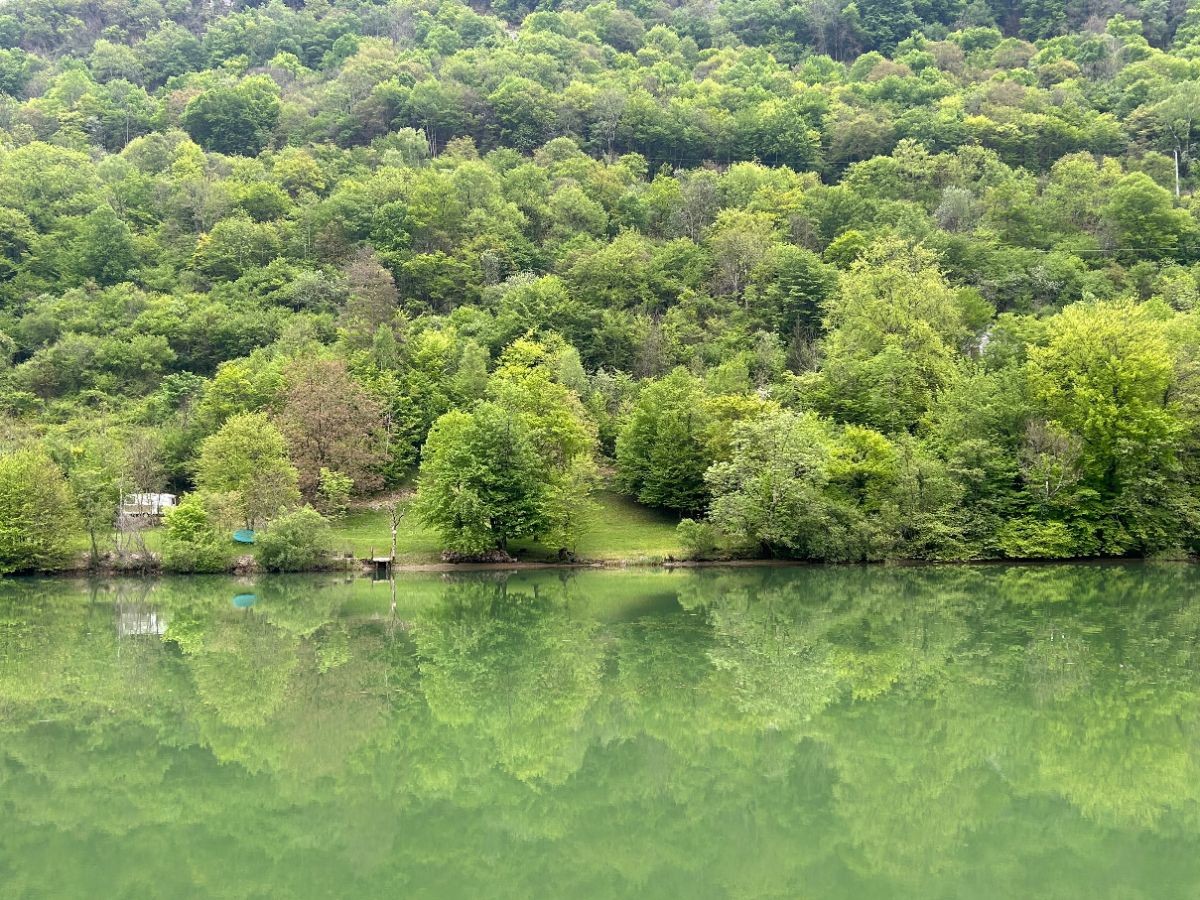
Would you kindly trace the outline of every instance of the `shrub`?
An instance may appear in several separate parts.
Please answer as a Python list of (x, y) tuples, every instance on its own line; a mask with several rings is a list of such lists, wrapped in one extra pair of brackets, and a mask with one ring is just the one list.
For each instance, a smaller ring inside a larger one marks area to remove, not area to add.
[(1006, 557), (1017, 559), (1043, 558), (1048, 559), (1067, 558), (1078, 554), (1079, 549), (1068, 526), (1060, 521), (1040, 521), (1030, 518), (1014, 519), (1002, 527), (997, 535), (1000, 548)]
[(716, 554), (719, 543), (719, 536), (715, 527), (706, 521), (697, 521), (690, 518), (685, 518), (677, 525), (677, 536), (684, 549), (687, 558), (701, 560), (713, 558)]
[(311, 507), (306, 506), (279, 516), (258, 538), (258, 562), (268, 571), (303, 571), (320, 567), (327, 559), (332, 543), (331, 529), (328, 520)]
[(78, 528), (78, 519), (71, 490), (62, 472), (50, 458), (40, 451), (24, 450), (0, 458), (0, 575), (23, 572), (48, 571), (62, 568), (68, 559), (70, 538)]
[(225, 495), (212, 495), (195, 492), (185, 497), (177, 506), (166, 513), (163, 555), (163, 565), (167, 570), (180, 573), (211, 573), (228, 571), (232, 566), (234, 551), (231, 520), (236, 499)]

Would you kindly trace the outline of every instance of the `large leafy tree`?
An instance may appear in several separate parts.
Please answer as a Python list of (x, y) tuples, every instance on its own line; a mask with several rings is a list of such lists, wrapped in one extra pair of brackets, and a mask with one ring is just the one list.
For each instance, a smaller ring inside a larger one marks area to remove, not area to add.
[(1170, 192), (1156, 183), (1147, 175), (1135, 172), (1125, 176), (1114, 186), (1103, 212), (1111, 223), (1120, 244), (1120, 252), (1127, 258), (1145, 256), (1152, 259), (1191, 256), (1195, 251), (1196, 224), (1187, 212), (1174, 206)]
[(838, 294), (829, 302), (827, 324), (829, 328), (824, 368), (813, 380), (812, 399), (822, 410), (840, 419), (892, 432), (912, 428), (955, 373), (959, 351), (968, 336), (960, 292), (948, 284), (929, 251), (889, 241), (877, 244), (843, 276)]
[(256, 155), (267, 143), (280, 115), (279, 89), (268, 76), (251, 76), (234, 85), (219, 85), (205, 91), (189, 101), (182, 114), (181, 122), (188, 134), (206, 149), (227, 154)]
[(98, 208), (83, 218), (75, 241), (69, 255), (68, 265), (79, 278), (91, 278), (101, 285), (115, 284), (120, 281), (127, 280), (137, 261), (136, 249), (129, 228), (110, 206), (105, 205)]
[(710, 515), (717, 528), (771, 555), (830, 560), (856, 560), (881, 558), (898, 545), (900, 534), (896, 495), (899, 481), (899, 461), (896, 448), (883, 434), (856, 425), (840, 429), (810, 412), (773, 411), (741, 424), (735, 429), (733, 452), (728, 460), (714, 465), (706, 475), (714, 493)]
[(563, 381), (572, 380), (582, 383), (584, 378), (575, 349), (559, 342), (553, 349), (545, 344), (529, 340), (516, 341), (505, 353), (488, 384), (488, 397), (518, 416), (526, 427), (537, 458), (542, 461), (546, 495), (543, 507), (545, 535), (564, 555), (573, 551), (596, 511), (591, 495), (598, 480), (595, 458), (598, 437), (596, 428), (575, 391)]
[(756, 323), (778, 334), (813, 337), (819, 333), (827, 299), (836, 288), (837, 272), (811, 251), (788, 244), (780, 244), (771, 248), (751, 273), (746, 302), (750, 314)]
[(621, 487), (643, 503), (686, 513), (702, 512), (709, 496), (703, 477), (712, 460), (706, 439), (709, 422), (705, 408), (703, 387), (698, 380), (684, 370), (678, 369), (661, 379), (646, 386), (639, 395), (617, 439), (616, 452)]
[(537, 535), (543, 526), (543, 507), (547, 496), (543, 461), (538, 458), (528, 428), (520, 416), (492, 402), (479, 403), (471, 412), (452, 411), (439, 418), (433, 425), (423, 448), (414, 512), (422, 523), (437, 530), (449, 549), (473, 555), (492, 550), (506, 551), (511, 540)]
[(1050, 323), (1047, 343), (1029, 351), (1029, 378), (1033, 396), (1052, 423), (1081, 441), (1079, 460), (1081, 479), (1064, 512), (1084, 531), (1080, 538), (1096, 552), (1113, 553), (1150, 550), (1172, 545), (1198, 522), (1195, 502), (1179, 475), (1178, 456), (1185, 425), (1172, 398), (1175, 366), (1162, 319), (1150, 309), (1125, 300), (1105, 303), (1080, 303), (1066, 308)]
[(201, 445), (195, 467), (197, 489), (214, 494), (231, 493), (237, 495), (240, 512), (247, 526), (253, 528), (268, 522), (282, 511), (295, 505), (299, 499), (297, 470), (288, 459), (286, 441), (277, 427), (262, 413), (244, 413), (228, 419), (216, 433), (205, 439)]
[(298, 470), (300, 488), (311, 500), (319, 487), (322, 468), (338, 472), (352, 479), (356, 490), (367, 491), (382, 484), (378, 469), (383, 461), (382, 407), (351, 377), (343, 361), (330, 358), (310, 358), (295, 361), (284, 373), (287, 385), (279, 418), (279, 425), (287, 441), (290, 458)]

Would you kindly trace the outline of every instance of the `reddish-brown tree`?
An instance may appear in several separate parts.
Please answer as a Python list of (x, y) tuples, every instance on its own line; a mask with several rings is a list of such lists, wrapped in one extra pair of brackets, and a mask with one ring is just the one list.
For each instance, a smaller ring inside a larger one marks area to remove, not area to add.
[(376, 490), (382, 483), (378, 468), (383, 458), (382, 409), (350, 375), (343, 360), (312, 357), (296, 360), (285, 370), (286, 390), (278, 424), (288, 440), (290, 456), (299, 473), (301, 491), (310, 499), (316, 494), (322, 466), (352, 478), (357, 492)]

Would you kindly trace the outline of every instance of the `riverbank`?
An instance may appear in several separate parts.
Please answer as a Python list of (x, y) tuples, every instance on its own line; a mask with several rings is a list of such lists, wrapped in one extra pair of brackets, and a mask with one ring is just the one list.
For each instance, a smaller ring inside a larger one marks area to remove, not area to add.
[[(813, 564), (798, 560), (740, 558), (703, 560), (690, 560), (677, 537), (675, 516), (642, 506), (616, 492), (604, 491), (597, 495), (598, 509), (591, 527), (581, 538), (573, 560), (560, 560), (557, 549), (529, 541), (516, 543), (510, 548), (512, 560), (480, 562), (451, 562), (444, 560), (438, 535), (412, 518), (403, 518), (398, 529), (395, 560), (387, 569), (399, 573), (439, 573), (551, 569), (688, 568), (711, 567), (781, 567)], [(330, 563), (317, 571), (372, 572), (376, 569), (370, 559), (391, 555), (390, 518), (384, 510), (356, 509), (334, 526)], [(95, 566), (81, 544), (75, 563), (57, 573), (72, 576), (164, 575), (156, 555), (161, 548), (161, 532), (156, 529), (145, 533), (152, 558), (129, 561), (107, 557)], [(883, 563), (896, 566), (965, 563), (1023, 562), (1019, 560), (897, 560)], [(263, 571), (252, 553), (238, 557), (232, 574), (255, 574)], [(1085, 562), (1111, 557), (1062, 560), (1032, 560), (1024, 562)]]
[[(470, 562), (431, 561), (427, 562), (400, 562), (384, 566), (369, 558), (333, 556), (326, 565), (287, 574), (349, 573), (364, 576), (390, 576), (394, 575), (496, 573), (560, 570), (567, 571), (619, 571), (623, 570), (664, 571), (705, 569), (820, 568), (870, 567), (875, 568), (937, 568), (959, 566), (985, 567), (1010, 565), (1043, 566), (1088, 564), (1117, 565), (1132, 563), (1163, 563), (1195, 565), (1200, 559), (1189, 554), (1156, 557), (970, 558), (940, 560), (892, 558), (867, 562), (841, 563), (805, 559), (728, 557), (702, 559), (634, 557), (625, 558), (558, 560), (518, 559)], [(124, 565), (105, 560), (97, 566), (82, 558), (78, 564), (41, 575), (72, 578), (111, 577), (194, 577), (193, 573), (165, 572), (156, 558), (148, 565)], [(241, 576), (274, 574), (259, 565), (252, 555), (238, 558), (231, 570), (224, 573), (195, 573)]]
[[(596, 494), (597, 509), (595, 517), (575, 548), (573, 561), (560, 560), (557, 548), (531, 541), (516, 542), (509, 548), (513, 560), (481, 563), (448, 562), (443, 559), (440, 535), (407, 515), (398, 525), (393, 571), (430, 572), (468, 571), (474, 569), (561, 568), (656, 566), (682, 559), (686, 555), (676, 535), (677, 518), (659, 510), (648, 508), (610, 490)], [(391, 556), (391, 520), (387, 511), (360, 507), (333, 525), (330, 562), (323, 570), (352, 571), (369, 568), (368, 559)], [(59, 572), (70, 576), (161, 574), (162, 529), (154, 528), (143, 533), (149, 556), (123, 560), (106, 553), (98, 565), (92, 563), (86, 539), (80, 536), (73, 562)], [(234, 571), (239, 575), (259, 571), (254, 554), (248, 552), (237, 559)]]
[[(598, 506), (595, 518), (574, 549), (577, 560), (600, 563), (613, 562), (625, 564), (658, 563), (671, 558), (681, 558), (685, 553), (676, 535), (677, 517), (639, 504), (613, 491), (600, 491), (595, 496)], [(385, 511), (364, 509), (354, 511), (334, 526), (333, 547), (336, 553), (363, 558), (390, 555), (390, 519)], [(408, 516), (400, 522), (397, 534), (396, 566), (441, 564), (442, 543), (437, 533)], [(557, 563), (558, 549), (531, 541), (518, 541), (509, 550), (520, 562)]]

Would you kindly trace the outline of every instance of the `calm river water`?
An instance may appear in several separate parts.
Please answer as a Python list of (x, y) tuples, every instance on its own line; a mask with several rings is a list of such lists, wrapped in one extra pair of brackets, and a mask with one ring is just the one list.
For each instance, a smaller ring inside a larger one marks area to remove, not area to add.
[(328, 577), (0, 583), (0, 897), (471, 898), (1196, 898), (1200, 892), (1200, 567), (1179, 564), (1080, 565), (1027, 567), (841, 568), (595, 572), (530, 571), (503, 576), (406, 576), (390, 584)]

